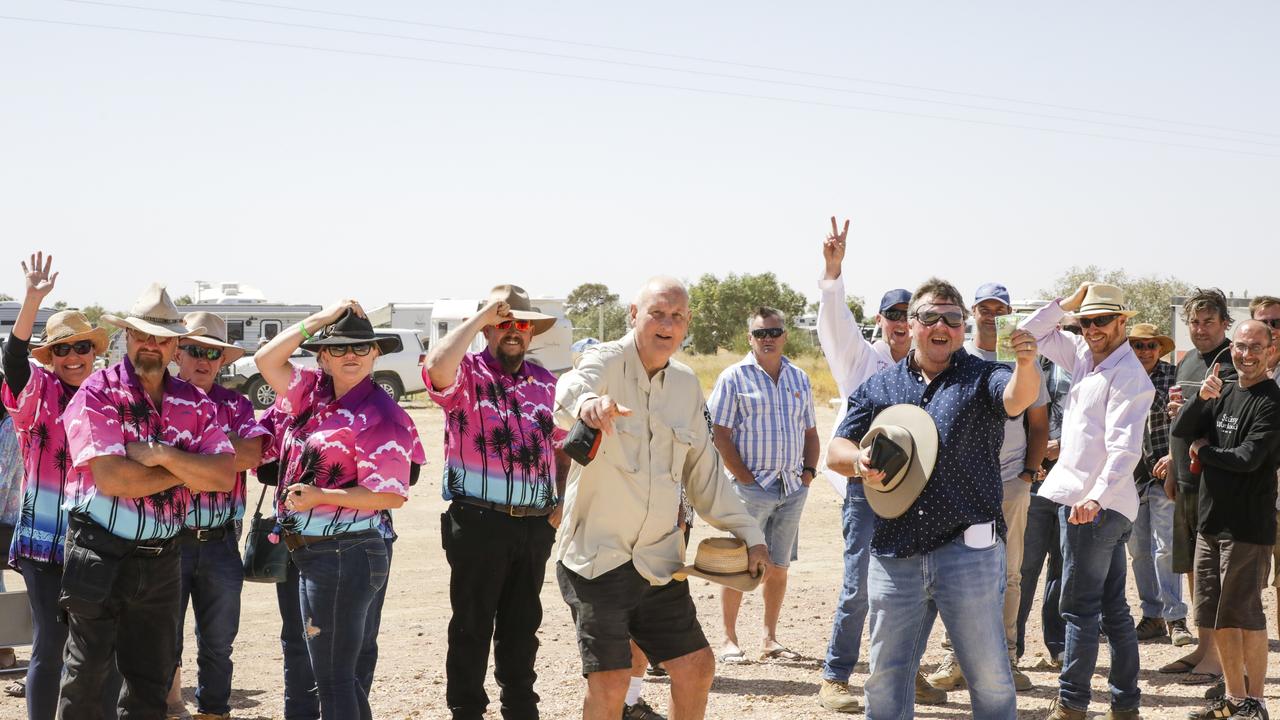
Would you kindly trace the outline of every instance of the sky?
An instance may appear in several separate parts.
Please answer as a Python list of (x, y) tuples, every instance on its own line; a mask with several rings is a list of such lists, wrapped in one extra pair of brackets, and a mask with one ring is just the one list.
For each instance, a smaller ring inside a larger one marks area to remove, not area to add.
[(125, 310), (149, 282), (166, 282), (176, 296), (194, 291), (194, 280), (239, 281), (261, 287), (273, 301), (322, 303), (353, 296), (366, 305), (484, 295), (495, 283), (514, 282), (535, 295), (563, 296), (582, 282), (603, 282), (627, 299), (647, 276), (770, 272), (815, 300), (829, 216), (852, 219), (845, 283), (849, 292), (869, 299), (938, 274), (968, 294), (985, 281), (1004, 282), (1017, 300), (1035, 298), (1071, 265), (1097, 265), (1235, 291), (1280, 294), (1276, 265), (1280, 223), (1280, 4), (1272, 2), (872, 3), (489, 1), (443, 3), (319, 0), (0, 0), (0, 292), (21, 295), (20, 260), (36, 249), (52, 252), (61, 274), (53, 300)]

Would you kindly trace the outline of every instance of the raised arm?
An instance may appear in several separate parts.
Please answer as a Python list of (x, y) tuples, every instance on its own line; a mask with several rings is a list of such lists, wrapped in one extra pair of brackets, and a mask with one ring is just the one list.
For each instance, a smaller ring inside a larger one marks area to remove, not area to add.
[(31, 373), (28, 357), (35, 321), (40, 307), (44, 300), (53, 290), (58, 273), (51, 272), (52, 256), (44, 257), (40, 251), (29, 257), (30, 265), (25, 261), (21, 263), (25, 281), (25, 292), (23, 301), (9, 338), (3, 347), (3, 366), (5, 383), (15, 397), (21, 394), (30, 378)]
[(864, 338), (860, 327), (846, 303), (845, 288), (842, 277), (842, 264), (845, 256), (849, 221), (845, 222), (843, 230), (838, 230), (836, 218), (832, 217), (832, 233), (823, 243), (824, 273), (818, 285), (821, 292), (818, 316), (818, 332), (819, 342), (842, 397), (846, 398), (857, 388), (851, 386), (866, 374), (862, 369), (866, 363), (874, 362), (870, 343)]
[[(288, 360), (305, 340), (301, 329), (297, 324), (283, 329), (270, 341), (255, 353), (254, 360), (261, 374), (279, 397), (287, 394), (293, 368)], [(306, 330), (307, 335), (313, 335), (323, 328), (339, 319), (349, 307), (363, 318), (365, 313), (357, 301), (349, 298), (309, 316), (300, 323)]]
[(1020, 328), (1031, 333), (1038, 345), (1038, 352), (1069, 372), (1075, 367), (1077, 357), (1084, 340), (1058, 329), (1058, 325), (1068, 312), (1078, 309), (1083, 297), (1083, 292), (1090, 283), (1086, 283), (1068, 300), (1056, 300), (1045, 305), (1035, 311), (1029, 318), (1022, 322)]
[(1034, 403), (1040, 395), (1043, 379), (1039, 371), (1037, 355), (1037, 344), (1034, 336), (1026, 330), (1016, 330), (1009, 340), (1016, 353), (1016, 361), (1012, 377), (1004, 388), (1003, 399), (1006, 414), (1011, 418), (1020, 415)]
[(510, 307), (508, 303), (494, 300), (434, 344), (427, 356), (424, 369), (427, 381), (436, 390), (444, 390), (455, 383), (459, 366), (476, 334), (487, 325), (497, 324), (504, 318), (510, 318)]

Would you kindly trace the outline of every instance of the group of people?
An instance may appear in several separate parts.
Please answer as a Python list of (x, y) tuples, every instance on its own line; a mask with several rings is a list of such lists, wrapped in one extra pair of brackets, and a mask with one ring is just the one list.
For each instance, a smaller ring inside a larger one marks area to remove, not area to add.
[[(1139, 718), (1138, 641), (1168, 636), (1176, 646), (1193, 643), (1179, 574), (1186, 574), (1199, 642), (1193, 652), (1160, 670), (1211, 685), (1211, 704), (1192, 718), (1265, 718), (1266, 621), (1262, 602), (1275, 544), (1280, 453), (1280, 299), (1261, 296), (1233, 329), (1226, 299), (1217, 290), (1198, 290), (1183, 308), (1195, 349), (1171, 366), (1172, 341), (1151, 325), (1137, 324), (1120, 288), (1091, 282), (1035, 311), (1008, 334), (997, 328), (1014, 309), (1006, 286), (988, 282), (968, 299), (944, 279), (884, 293), (875, 318), (879, 339), (867, 340), (846, 303), (844, 264), (849, 226), (835, 220), (824, 245), (818, 339), (845, 402), (828, 445), (823, 475), (843, 497), (844, 570), (816, 700), (830, 710), (902, 719), (966, 686), (975, 718), (1016, 718), (1016, 692), (1032, 686), (1017, 664), (1027, 647), (1025, 625), (1043, 575), (1043, 641), (1061, 675), (1050, 720), (1085, 718), (1100, 642), (1110, 644), (1110, 719)], [(287, 548), (287, 568), (278, 582), (285, 718), (369, 719), (379, 627), (395, 538), (392, 516), (418, 478), (426, 457), (413, 420), (370, 379), (376, 358), (399, 349), (397, 336), (377, 333), (355, 300), (338, 302), (275, 336), (253, 356), (278, 401), (259, 417), (246, 398), (215, 384), (221, 367), (243, 355), (213, 313), (181, 314), (161, 285), (149, 287), (126, 316), (101, 319), (127, 333), (123, 360), (95, 371), (109, 336), (76, 310), (54, 313), (37, 343), (32, 337), (37, 312), (58, 278), (40, 252), (23, 263), (27, 294), (3, 353), (3, 403), (20, 440), (24, 494), (9, 559), (26, 581), (36, 629), (26, 687), (29, 718), (165, 717), (177, 698), (187, 605), (195, 610), (197, 719), (231, 717), (232, 661), (244, 572), (239, 549), (248, 471), (275, 490), (271, 542)], [(765, 615), (760, 659), (801, 657), (777, 633), (809, 485), (819, 474), (821, 450), (809, 377), (784, 355), (789, 319), (763, 305), (744, 318), (750, 352), (723, 372), (706, 398), (693, 371), (673, 358), (689, 330), (689, 295), (680, 281), (659, 276), (646, 282), (629, 306), (630, 333), (591, 347), (559, 378), (526, 357), (534, 337), (554, 324), (517, 285), (497, 285), (473, 316), (432, 346), (422, 367), (429, 393), (444, 417), (441, 540), (450, 569), (445, 702), (455, 720), (480, 720), (491, 702), (484, 688), (491, 654), (504, 719), (538, 718), (536, 663), (543, 585), (549, 562), (574, 624), (585, 684), (582, 715), (586, 720), (665, 720), (641, 697), (645, 673), (668, 675), (672, 720), (702, 719), (717, 664), (748, 661), (736, 626), (743, 595), (760, 587)], [(714, 654), (697, 616), (687, 577), (719, 583), (725, 644)], [(936, 616), (943, 619), (945, 661), (927, 676), (920, 666)], [(869, 676), (861, 693), (849, 685), (869, 620)], [(689, 532), (697, 517), (728, 536), (704, 539), (688, 559)], [(1142, 602), (1136, 624), (1124, 595), (1130, 557)], [(314, 369), (290, 363), (299, 347), (316, 353)]]

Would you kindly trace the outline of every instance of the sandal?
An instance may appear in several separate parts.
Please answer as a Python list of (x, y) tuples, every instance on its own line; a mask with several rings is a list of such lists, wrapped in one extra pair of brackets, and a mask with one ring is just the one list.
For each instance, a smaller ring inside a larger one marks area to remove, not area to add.
[(738, 650), (723, 653), (718, 656), (719, 662), (727, 664), (743, 664), (748, 662), (744, 653), (740, 649)]
[(779, 645), (772, 648), (762, 651), (759, 660), (764, 661), (775, 659), (791, 660), (791, 661), (803, 659), (801, 655), (783, 646)]
[(20, 679), (15, 681), (4, 687), (3, 692), (10, 697), (21, 698), (25, 697), (25, 681)]
[(1185, 658), (1181, 658), (1159, 668), (1156, 672), (1167, 674), (1182, 674), (1191, 672), (1194, 668), (1196, 664)]
[(1178, 683), (1188, 685), (1208, 685), (1213, 684), (1222, 679), (1222, 674), (1208, 673), (1188, 672), (1181, 678), (1177, 680)]

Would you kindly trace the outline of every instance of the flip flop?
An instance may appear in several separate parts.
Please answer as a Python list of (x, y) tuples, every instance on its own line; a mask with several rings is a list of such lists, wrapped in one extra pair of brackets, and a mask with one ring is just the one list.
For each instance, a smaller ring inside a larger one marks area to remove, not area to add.
[(1222, 679), (1222, 674), (1206, 673), (1188, 672), (1181, 678), (1177, 682), (1181, 684), (1192, 685), (1207, 685), (1215, 683)]
[(801, 655), (783, 646), (779, 646), (762, 651), (759, 660), (764, 661), (774, 659), (793, 660), (791, 661), (803, 659)]
[(19, 698), (25, 697), (25, 680), (18, 680), (4, 687), (3, 691), (5, 695), (12, 697)]
[(1181, 658), (1159, 668), (1156, 672), (1167, 674), (1184, 674), (1192, 671), (1196, 664), (1184, 658)]
[(748, 661), (744, 653), (740, 650), (722, 653), (718, 656), (719, 662), (727, 664), (743, 664), (748, 662)]

